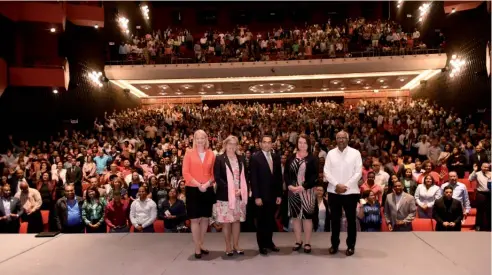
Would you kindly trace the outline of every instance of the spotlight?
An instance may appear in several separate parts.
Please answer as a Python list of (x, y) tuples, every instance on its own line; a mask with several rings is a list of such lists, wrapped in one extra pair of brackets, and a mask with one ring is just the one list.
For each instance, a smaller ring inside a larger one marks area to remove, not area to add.
[(148, 20), (149, 18), (149, 9), (147, 5), (145, 5), (141, 7), (141, 10), (144, 18)]
[(454, 9), (453, 7), (451, 13), (455, 13), (456, 11), (455, 7)]
[(88, 76), (92, 83), (93, 84), (99, 87), (103, 87), (103, 84), (101, 80), (103, 79), (102, 72), (99, 72), (93, 71), (89, 73), (88, 72)]
[(460, 57), (453, 53), (451, 61), (449, 62), (452, 68), (450, 73), (450, 77), (452, 78), (457, 75), (462, 71), (463, 67), (465, 64), (466, 63), (465, 60), (460, 58)]
[(421, 16), (419, 19), (419, 22), (422, 22), (423, 20), (423, 18)]
[(58, 90), (57, 89), (53, 89), (52, 93), (53, 91), (53, 94), (58, 94)]
[(126, 33), (129, 33), (128, 26), (129, 20), (127, 18), (123, 17), (119, 17), (117, 21), (118, 21), (119, 24), (121, 29)]
[(399, 3), (397, 6), (397, 8), (400, 8), (401, 7)]
[(95, 30), (96, 29), (100, 28), (99, 27), (98, 24), (94, 25)]
[(50, 31), (51, 33), (55, 33), (56, 31), (56, 29), (55, 28), (51, 28)]

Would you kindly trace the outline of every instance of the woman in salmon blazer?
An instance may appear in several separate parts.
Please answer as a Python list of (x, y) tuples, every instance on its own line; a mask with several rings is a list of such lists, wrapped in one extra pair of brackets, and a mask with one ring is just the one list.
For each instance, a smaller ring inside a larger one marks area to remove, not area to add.
[(209, 220), (212, 215), (212, 206), (216, 203), (215, 194), (212, 184), (214, 183), (214, 170), (215, 155), (209, 148), (209, 143), (207, 134), (202, 130), (198, 130), (194, 133), (193, 142), (193, 148), (186, 151), (183, 162), (183, 174), (186, 186), (185, 190), (187, 197), (187, 201), (186, 205), (188, 218), (191, 220), (191, 228), (194, 244), (195, 242), (195, 258), (200, 259), (204, 253), (206, 256), (210, 252), (203, 247), (204, 237), (209, 225)]

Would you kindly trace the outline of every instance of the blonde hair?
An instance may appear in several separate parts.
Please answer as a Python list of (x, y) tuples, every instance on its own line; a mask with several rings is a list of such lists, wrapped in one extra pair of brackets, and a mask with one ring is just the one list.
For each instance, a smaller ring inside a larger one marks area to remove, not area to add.
[(209, 149), (209, 143), (208, 136), (205, 131), (204, 131), (200, 129), (196, 131), (195, 132), (193, 136), (193, 148), (195, 151), (197, 144), (195, 141), (198, 135), (204, 135), (205, 137), (205, 144), (204, 148), (205, 150)]
[[(229, 135), (222, 143), (221, 154), (224, 154), (226, 150), (226, 145), (232, 141), (235, 141), (237, 146), (239, 145), (239, 141), (237, 137), (233, 135)], [(237, 147), (236, 149), (236, 154), (237, 152)]]

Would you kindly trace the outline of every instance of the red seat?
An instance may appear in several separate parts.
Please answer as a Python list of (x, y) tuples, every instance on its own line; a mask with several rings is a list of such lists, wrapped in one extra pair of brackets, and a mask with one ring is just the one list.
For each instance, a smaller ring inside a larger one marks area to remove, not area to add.
[(48, 232), (49, 230), (49, 215), (50, 211), (48, 210), (42, 210), (40, 211), (42, 216), (43, 228), (44, 232)]
[(436, 229), (437, 221), (434, 219), (431, 220), (432, 226), (432, 231), (436, 231)]
[(384, 209), (385, 208), (381, 207), (381, 220), (382, 218), (381, 231), (384, 232), (389, 232), (388, 225), (387, 226), (386, 220), (384, 214)]
[(462, 228), (473, 228), (475, 225), (476, 220), (476, 216), (468, 216), (465, 221), (462, 225)]
[(19, 233), (21, 234), (25, 234), (27, 233), (28, 223), (29, 222), (21, 222), (20, 224)]
[(476, 208), (471, 208), (469, 214), (469, 216), (476, 216), (477, 210)]
[(164, 225), (164, 221), (162, 220), (156, 220), (153, 225), (154, 227), (155, 232), (158, 233), (164, 233), (165, 231)]
[(83, 183), (82, 184), (82, 191), (85, 192), (90, 186), (90, 184), (86, 182), (85, 182)]
[(412, 230), (415, 231), (433, 231), (433, 227), (432, 220), (430, 219), (419, 219), (417, 218), (412, 221)]

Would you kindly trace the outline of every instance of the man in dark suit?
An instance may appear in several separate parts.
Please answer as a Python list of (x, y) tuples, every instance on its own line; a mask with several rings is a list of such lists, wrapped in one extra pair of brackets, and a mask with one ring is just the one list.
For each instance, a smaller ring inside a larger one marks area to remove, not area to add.
[(471, 160), (471, 166), (469, 167), (473, 167), (473, 163), (477, 165), (477, 167), (481, 167), (484, 162), (489, 162), (488, 157), (483, 148), (481, 144), (478, 144), (475, 149), (476, 153), (472, 155)]
[(75, 190), (75, 194), (80, 197), (82, 196), (82, 173), (81, 168), (76, 165), (77, 161), (75, 158), (72, 158), (71, 163), (71, 167), (67, 169), (66, 176), (66, 182), (69, 184), (74, 184)]
[(273, 232), (276, 225), (275, 220), (275, 214), (277, 206), (281, 204), (282, 188), (282, 176), (280, 155), (271, 153), (273, 141), (271, 136), (266, 135), (261, 138), (261, 151), (256, 152), (252, 157), (250, 162), (251, 188), (253, 198), (257, 207), (257, 238), (260, 254), (265, 255), (268, 253), (267, 248), (277, 253), (279, 250), (272, 241)]
[(11, 192), (12, 194), (16, 194), (19, 190), (20, 183), (21, 184), (25, 182), (29, 186), (31, 186), (28, 180), (28, 179), (25, 178), (25, 171), (21, 169), (17, 169), (10, 179), (9, 182), (11, 188)]
[(19, 233), (20, 223), (19, 218), (23, 213), (23, 209), (21, 203), (19, 199), (11, 196), (11, 190), (9, 185), (5, 184), (2, 188), (2, 197), (0, 201), (0, 233)]
[(459, 200), (452, 198), (453, 192), (453, 188), (449, 185), (444, 188), (443, 197), (435, 201), (432, 211), (433, 213), (433, 217), (437, 222), (436, 227), (436, 231), (461, 231), (461, 223), (463, 219), (463, 209), (462, 204)]
[(398, 165), (398, 155), (396, 154), (392, 154), (391, 157), (391, 162), (390, 162), (384, 166), (384, 171), (388, 173), (390, 176), (395, 175), (399, 178), (403, 177), (405, 172), (405, 169), (403, 164)]

